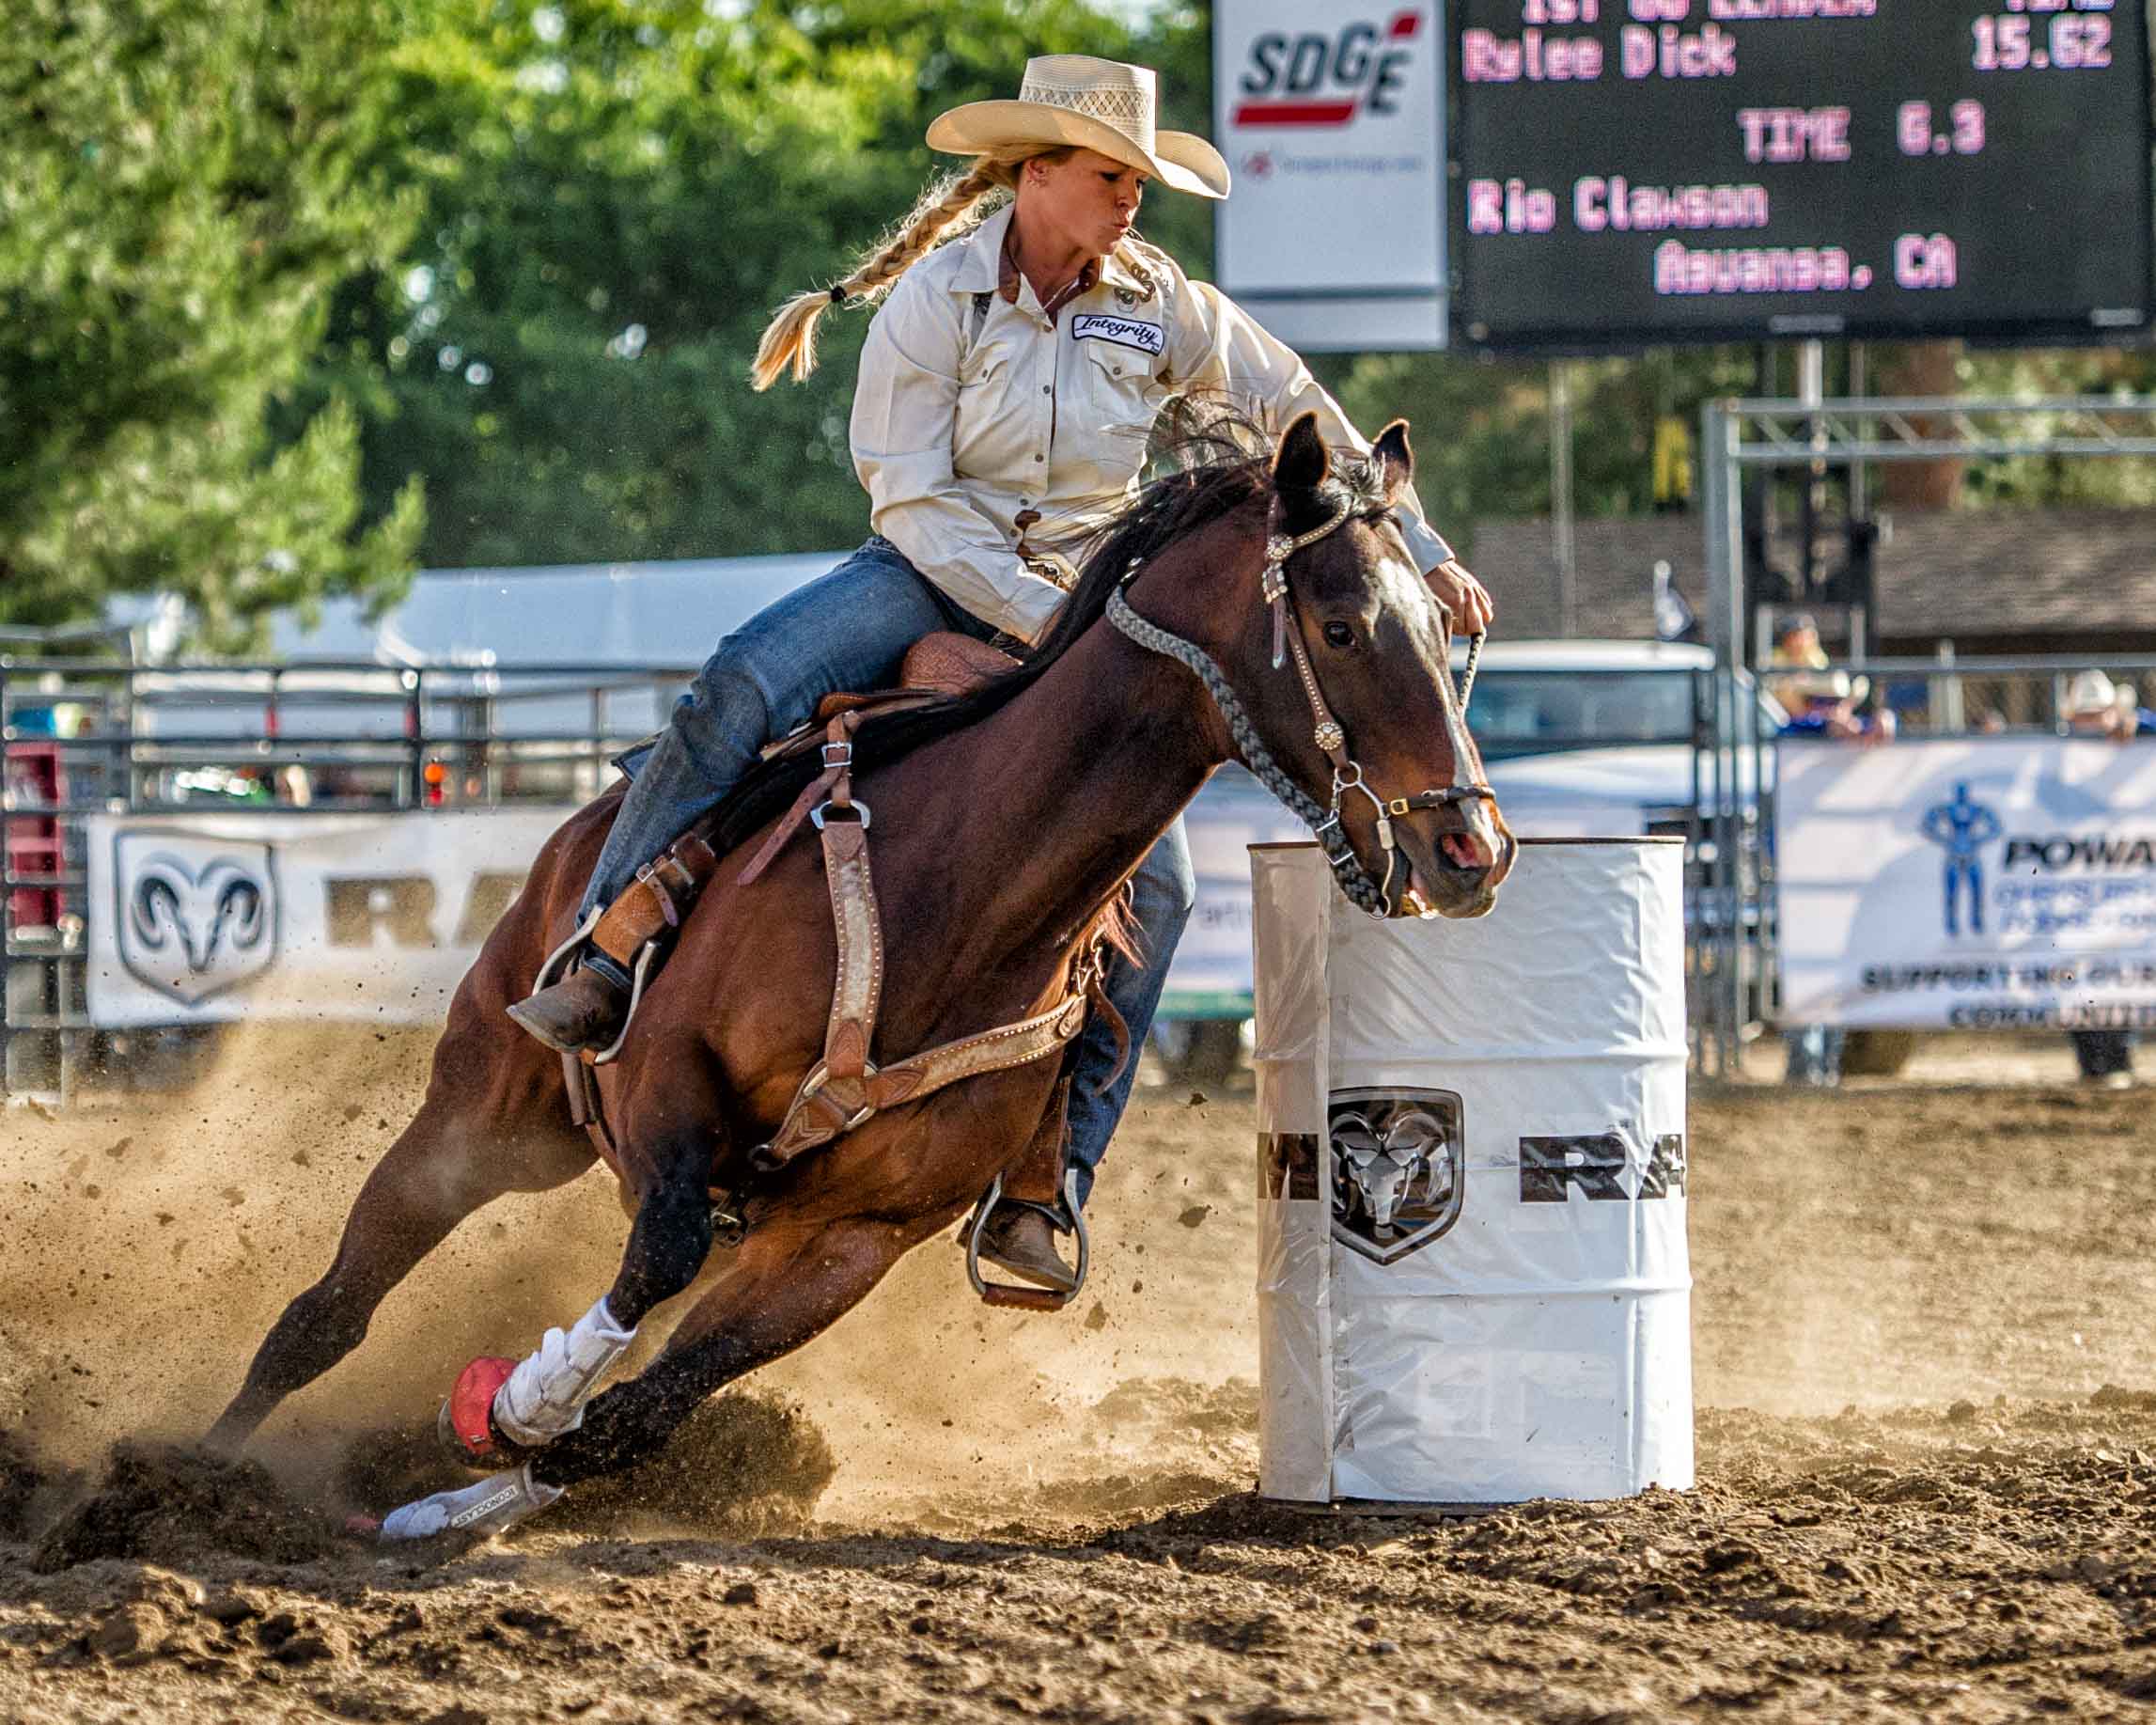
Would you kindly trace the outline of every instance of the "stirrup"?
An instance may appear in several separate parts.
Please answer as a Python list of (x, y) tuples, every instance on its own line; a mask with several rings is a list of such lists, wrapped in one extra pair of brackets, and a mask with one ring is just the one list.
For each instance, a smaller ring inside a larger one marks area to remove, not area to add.
[(632, 978), (629, 1000), (624, 1011), (620, 1028), (614, 1041), (603, 1050), (587, 1058), (593, 1066), (610, 1063), (617, 1057), (633, 1024), (646, 988), (647, 980), (659, 950), (657, 941), (647, 941), (638, 951)]
[[(594, 1066), (610, 1063), (618, 1056), (638, 1008), (659, 949), (656, 941), (648, 941), (638, 949), (620, 1027), (612, 1043), (602, 1050), (579, 1056)], [(527, 998), (556, 983), (570, 955), (585, 943), (605, 912), (606, 906), (596, 906), (569, 936), (547, 955), (528, 990)]]
[(557, 980), (555, 973), (565, 964), (568, 958), (588, 936), (603, 914), (604, 906), (595, 906), (568, 937), (548, 954), (530, 987), (527, 996), (539, 994)]
[[(1002, 1198), (1003, 1174), (999, 1171), (977, 1205), (968, 1228), (966, 1242), (966, 1266), (970, 1282), (978, 1295), (990, 1306), (1054, 1312), (1062, 1309), (1084, 1289), (1089, 1266), (1089, 1235), (1077, 1198), (1077, 1168), (1067, 1169), (1062, 1203), (1053, 1206)], [(1069, 1292), (986, 1281), (980, 1267), (980, 1246), (990, 1219), (999, 1203), (1008, 1201), (1044, 1215), (1058, 1231), (1073, 1232), (1076, 1244), (1075, 1280)]]

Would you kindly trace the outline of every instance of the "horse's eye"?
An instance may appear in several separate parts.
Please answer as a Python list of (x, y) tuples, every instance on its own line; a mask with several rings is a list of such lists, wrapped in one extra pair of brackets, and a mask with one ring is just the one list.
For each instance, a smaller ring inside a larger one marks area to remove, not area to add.
[(1338, 620), (1331, 620), (1324, 623), (1322, 633), (1327, 643), (1334, 648), (1345, 650), (1351, 647), (1354, 642), (1353, 631), (1348, 623)]

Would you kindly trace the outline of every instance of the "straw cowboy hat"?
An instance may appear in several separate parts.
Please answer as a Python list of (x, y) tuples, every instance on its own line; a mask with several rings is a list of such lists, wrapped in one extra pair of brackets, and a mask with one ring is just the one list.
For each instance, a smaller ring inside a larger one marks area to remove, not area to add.
[(927, 143), (937, 151), (972, 156), (1014, 145), (1071, 146), (1091, 149), (1140, 169), (1170, 188), (1217, 199), (1227, 196), (1230, 177), (1225, 161), (1210, 143), (1189, 133), (1156, 130), (1156, 74), (1149, 69), (1083, 55), (1033, 56), (1027, 63), (1018, 99), (968, 102), (940, 115), (928, 129)]

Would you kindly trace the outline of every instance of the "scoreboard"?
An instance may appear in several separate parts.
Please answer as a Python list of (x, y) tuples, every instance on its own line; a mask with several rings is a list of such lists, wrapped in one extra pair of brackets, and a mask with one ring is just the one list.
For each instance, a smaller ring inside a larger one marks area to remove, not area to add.
[(1452, 0), (1448, 196), (1453, 337), (1467, 348), (1612, 348), (1682, 341), (1956, 335), (2025, 340), (2130, 339), (2148, 325), (2150, 297), (2149, 71), (2144, 0)]

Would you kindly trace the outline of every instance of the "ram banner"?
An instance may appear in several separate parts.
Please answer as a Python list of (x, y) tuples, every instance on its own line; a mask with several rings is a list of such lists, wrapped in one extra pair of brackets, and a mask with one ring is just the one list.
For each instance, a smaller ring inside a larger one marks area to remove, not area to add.
[(111, 1027), (257, 1019), (357, 1020), (383, 1025), (437, 1024), (488, 933), (517, 894), (532, 856), (566, 812), (549, 810), (367, 815), (299, 814), (97, 817), (88, 822), (88, 1008), (94, 1022)]
[[(97, 817), (89, 823), (88, 1008), (94, 1022), (109, 1028), (252, 1019), (362, 1021), (383, 1025), (438, 1024), (488, 933), (520, 889), (530, 859), (569, 811), (549, 808), (364, 814), (296, 814)], [(1303, 836), (1301, 824), (1250, 782), (1223, 780), (1201, 793), (1187, 816), (1199, 895), (1163, 996), (1164, 1016), (1240, 1018), (1249, 1013), (1251, 972), (1249, 844)]]
[(1776, 827), (1783, 1023), (1883, 1027), (2070, 1029), (2156, 1027), (2156, 743), (1983, 737), (1903, 742), (1873, 750), (1820, 742), (1780, 745)]

